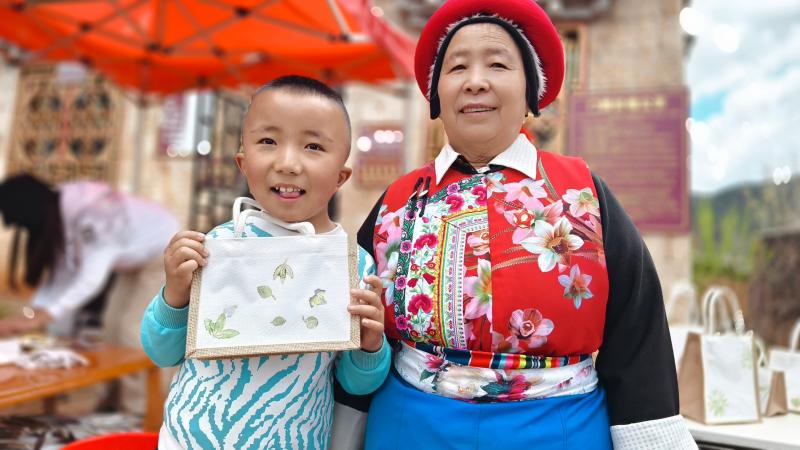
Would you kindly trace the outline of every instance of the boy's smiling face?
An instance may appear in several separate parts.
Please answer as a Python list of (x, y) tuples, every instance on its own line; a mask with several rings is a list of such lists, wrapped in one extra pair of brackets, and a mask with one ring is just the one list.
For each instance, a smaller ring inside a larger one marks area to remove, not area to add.
[(310, 221), (318, 232), (328, 231), (334, 227), (327, 213), (327, 204), (339, 187), (350, 178), (352, 170), (344, 165), (347, 159), (350, 142), (349, 130), (344, 113), (337, 103), (320, 95), (296, 92), (288, 88), (273, 88), (260, 93), (253, 99), (243, 125), (242, 141), (243, 151), (236, 155), (237, 165), (245, 176), (250, 190), (256, 200), (269, 214), (286, 222)]

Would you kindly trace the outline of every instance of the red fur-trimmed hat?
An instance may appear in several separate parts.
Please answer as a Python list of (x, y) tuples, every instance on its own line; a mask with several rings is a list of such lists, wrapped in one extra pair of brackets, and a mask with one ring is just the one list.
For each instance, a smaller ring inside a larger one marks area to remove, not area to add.
[(431, 119), (439, 116), (440, 108), (437, 88), (442, 59), (452, 37), (463, 26), (476, 23), (494, 23), (506, 30), (520, 49), (523, 61), (527, 83), (526, 97), (529, 108), (536, 115), (556, 98), (562, 86), (564, 77), (564, 54), (563, 45), (553, 24), (542, 8), (532, 0), (447, 0), (431, 17), (422, 31), (415, 51), (415, 74), (419, 88), (430, 102)]

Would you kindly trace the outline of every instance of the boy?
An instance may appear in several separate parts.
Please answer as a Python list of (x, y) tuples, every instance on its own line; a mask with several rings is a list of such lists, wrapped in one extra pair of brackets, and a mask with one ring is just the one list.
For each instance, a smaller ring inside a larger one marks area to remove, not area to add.
[[(173, 382), (165, 405), (164, 420), (159, 439), (159, 449), (243, 449), (248, 448), (327, 449), (331, 427), (333, 403), (332, 375), (335, 353), (330, 352), (207, 361), (183, 360), (192, 271), (205, 264), (209, 255), (203, 245), (204, 238), (233, 237), (233, 224), (228, 222), (213, 229), (207, 236), (193, 231), (181, 231), (175, 235), (165, 251), (166, 284), (147, 309), (142, 324), (142, 343), (149, 356), (159, 366), (182, 365)], [(341, 97), (326, 85), (309, 78), (290, 76), (277, 79), (256, 91), (246, 114), (242, 130), (242, 148), (236, 156), (236, 163), (246, 178), (251, 193), (267, 213), (287, 223), (310, 222), (318, 233), (344, 233), (341, 226), (331, 221), (327, 211), (328, 201), (351, 174), (351, 168), (345, 167), (350, 145), (350, 124)], [(342, 353), (335, 367), (336, 377), (347, 392), (359, 395), (371, 393), (381, 385), (387, 375), (390, 363), (390, 350), (383, 334), (383, 310), (380, 298), (380, 280), (372, 274), (363, 279), (373, 290), (353, 289), (352, 294), (360, 303), (348, 307), (350, 313), (361, 316), (361, 349)], [(245, 229), (247, 236), (287, 235), (293, 233), (255, 216)], [(374, 264), (365, 251), (359, 248), (359, 270), (362, 275), (374, 273)]]

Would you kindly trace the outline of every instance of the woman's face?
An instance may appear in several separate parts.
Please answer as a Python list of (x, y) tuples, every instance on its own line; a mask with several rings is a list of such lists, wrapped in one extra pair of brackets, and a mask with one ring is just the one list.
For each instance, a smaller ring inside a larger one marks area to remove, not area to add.
[[(520, 52), (510, 35), (500, 26), (488, 23), (466, 25), (455, 33), (445, 53), (438, 84), (441, 109), (440, 116), (451, 144), (456, 150), (482, 144), (499, 152), (505, 149), (518, 135), (527, 110), (525, 73)], [(497, 149), (491, 144), (502, 145)]]

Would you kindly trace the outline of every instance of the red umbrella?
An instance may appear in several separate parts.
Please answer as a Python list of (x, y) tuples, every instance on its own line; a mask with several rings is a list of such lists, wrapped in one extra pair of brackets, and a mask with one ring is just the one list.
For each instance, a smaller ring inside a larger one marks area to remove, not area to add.
[(145, 92), (168, 93), (197, 87), (218, 86), (259, 85), (272, 78), (289, 73), (308, 75), (335, 84), (350, 80), (373, 81), (412, 77), (413, 41), (383, 20), (380, 13), (365, 0), (136, 0), (100, 1), (94, 0), (48, 1), (0, 0), (0, 37), (26, 50), (30, 59), (77, 60), (105, 74), (117, 83)]

